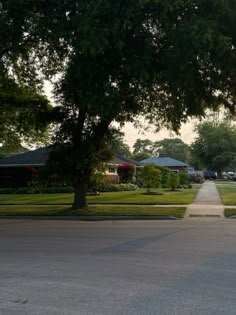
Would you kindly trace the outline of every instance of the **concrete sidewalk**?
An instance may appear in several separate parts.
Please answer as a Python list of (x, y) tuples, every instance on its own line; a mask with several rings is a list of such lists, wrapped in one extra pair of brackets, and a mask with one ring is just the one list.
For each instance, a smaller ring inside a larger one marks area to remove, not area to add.
[(206, 181), (202, 186), (196, 198), (193, 203), (188, 206), (186, 211), (185, 218), (202, 217), (206, 216), (207, 217), (216, 217), (223, 218), (224, 216), (224, 209), (220, 196), (216, 187), (215, 183), (211, 181)]

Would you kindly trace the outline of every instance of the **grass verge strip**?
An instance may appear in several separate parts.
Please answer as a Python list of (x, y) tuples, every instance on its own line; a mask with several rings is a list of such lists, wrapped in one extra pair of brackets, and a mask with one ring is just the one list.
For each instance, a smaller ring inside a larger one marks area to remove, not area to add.
[(234, 184), (225, 184), (223, 185), (217, 184), (217, 188), (222, 200), (225, 206), (226, 205), (236, 205), (236, 185)]
[[(103, 193), (99, 196), (92, 196), (88, 197), (88, 203), (92, 205), (93, 204), (141, 204), (145, 205), (164, 204), (188, 204), (192, 202), (195, 197), (197, 193), (199, 188), (198, 186), (195, 186), (191, 189), (186, 189), (182, 191), (174, 192), (167, 191), (163, 190), (157, 190), (164, 193), (161, 195), (143, 195), (147, 191), (144, 189), (133, 191), (115, 192)], [(41, 205), (39, 204), (71, 205), (73, 201), (73, 194), (66, 194), (63, 193), (59, 194), (28, 194), (17, 195), (13, 194), (5, 195), (0, 195), (0, 204), (28, 204)]]
[(225, 209), (224, 210), (224, 214), (226, 218), (229, 218), (235, 216), (236, 219), (236, 209), (234, 208), (227, 208)]
[(0, 216), (157, 216), (164, 217), (169, 216), (179, 218), (183, 218), (186, 210), (185, 207), (135, 207), (131, 207), (105, 206), (107, 207), (99, 206), (89, 206), (88, 210), (80, 210), (78, 211), (62, 206), (7, 206), (0, 206)]

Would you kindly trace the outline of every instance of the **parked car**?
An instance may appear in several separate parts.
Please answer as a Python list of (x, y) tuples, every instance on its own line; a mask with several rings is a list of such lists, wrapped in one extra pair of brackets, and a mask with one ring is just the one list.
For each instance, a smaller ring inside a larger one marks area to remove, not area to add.
[(217, 179), (217, 172), (213, 171), (204, 171), (203, 175), (206, 180), (213, 180)]

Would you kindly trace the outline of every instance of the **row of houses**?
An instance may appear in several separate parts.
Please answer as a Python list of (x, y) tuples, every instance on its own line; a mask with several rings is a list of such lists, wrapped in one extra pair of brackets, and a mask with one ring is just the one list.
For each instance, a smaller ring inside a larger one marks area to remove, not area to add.
[[(50, 150), (49, 148), (42, 148), (7, 157), (0, 159), (0, 188), (11, 187), (26, 187), (33, 177), (36, 172), (46, 164), (49, 156)], [(190, 174), (195, 170), (191, 166), (181, 161), (176, 160), (169, 157), (163, 156), (155, 157), (144, 160), (140, 162), (128, 159), (122, 156), (117, 156), (106, 165), (106, 176), (107, 182), (118, 183), (118, 177), (117, 170), (120, 164), (129, 163), (133, 165), (135, 169), (140, 168), (145, 164), (153, 164), (170, 168), (172, 171), (177, 172), (182, 171), (187, 172)]]

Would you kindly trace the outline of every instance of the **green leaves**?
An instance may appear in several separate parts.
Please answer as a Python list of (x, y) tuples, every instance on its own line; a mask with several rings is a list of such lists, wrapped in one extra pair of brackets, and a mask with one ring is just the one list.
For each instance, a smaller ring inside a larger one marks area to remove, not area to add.
[(0, 134), (0, 142), (5, 143), (10, 142), (12, 137), (17, 141), (23, 141), (36, 143), (37, 141), (42, 142), (46, 140), (47, 134), (46, 130), (49, 123), (49, 115), (51, 108), (49, 103), (46, 97), (42, 95), (34, 89), (22, 86), (16, 83), (13, 78), (8, 78), (7, 76), (0, 73), (0, 123), (1, 127)]
[[(177, 138), (169, 139), (167, 138), (162, 140), (153, 142), (151, 140), (147, 139), (141, 140), (143, 139), (137, 139), (134, 145), (133, 146), (134, 149), (133, 154), (135, 158), (137, 157), (138, 160), (142, 160), (151, 156), (162, 154), (169, 157), (185, 162), (189, 161), (190, 159), (190, 147), (179, 138)], [(139, 158), (143, 156), (143, 158), (139, 159)]]
[(39, 48), (39, 29), (40, 2), (35, 0), (23, 1), (10, 0), (8, 1), (0, 1), (0, 123), (1, 127), (0, 134), (0, 143), (9, 143), (13, 137), (15, 142), (23, 141), (33, 143), (46, 141), (48, 120), (48, 114), (51, 108), (49, 102), (42, 92), (42, 78), (39, 74), (38, 64), (39, 58), (36, 53), (36, 49)]
[(175, 173), (171, 173), (169, 176), (169, 180), (168, 182), (169, 186), (173, 192), (176, 188), (177, 188), (180, 182), (180, 180), (179, 175)]
[(145, 165), (144, 165), (139, 173), (139, 177), (143, 182), (144, 186), (147, 187), (147, 190), (149, 193), (151, 188), (159, 187), (159, 186), (161, 182), (161, 171), (153, 165), (151, 164), (147, 164)]
[[(74, 150), (71, 154), (80, 158), (75, 167), (81, 175), (86, 167), (88, 174), (94, 163), (94, 156), (99, 154), (111, 123), (116, 121), (123, 124), (127, 121), (134, 121), (141, 116), (159, 128), (165, 126), (176, 131), (180, 128), (181, 123), (194, 116), (200, 117), (204, 115), (206, 108), (216, 109), (222, 104), (234, 111), (236, 96), (236, 74), (235, 70), (236, 50), (235, 20), (236, 0), (210, 0), (206, 1), (176, 0), (168, 1), (154, 0), (125, 1), (97, 0), (66, 0), (62, 1), (48, 0), (0, 0), (0, 75), (5, 74), (7, 78), (13, 78), (16, 85), (16, 93), (9, 93), (0, 87), (1, 102), (10, 110), (2, 112), (1, 125), (6, 126), (5, 121), (18, 121), (21, 135), (25, 129), (29, 132), (32, 121), (33, 129), (37, 121), (34, 117), (43, 109), (39, 121), (45, 123), (46, 101), (42, 96), (42, 80), (54, 77), (54, 93), (57, 103), (57, 132), (56, 139), (63, 144), (68, 143)], [(23, 111), (23, 104), (27, 105)]]
[(198, 134), (197, 138), (192, 146), (193, 150), (193, 157), (200, 162), (203, 167), (212, 170), (216, 171), (221, 172), (227, 168), (235, 159), (236, 153), (236, 129), (228, 123), (223, 122), (221, 123), (210, 122), (206, 122), (198, 125), (196, 130)]

